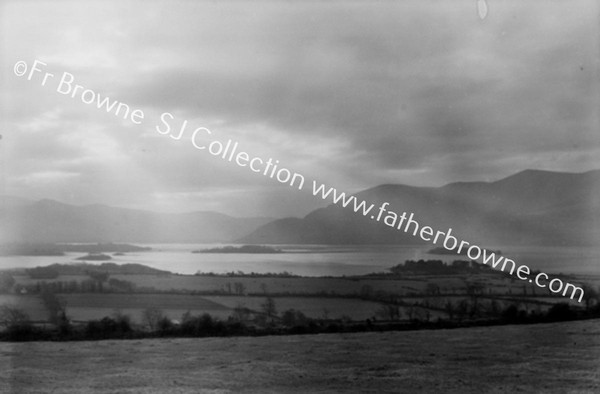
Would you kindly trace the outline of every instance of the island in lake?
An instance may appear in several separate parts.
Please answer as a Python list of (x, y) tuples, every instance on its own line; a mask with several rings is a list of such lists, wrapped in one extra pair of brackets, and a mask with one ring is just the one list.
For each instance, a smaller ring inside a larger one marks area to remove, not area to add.
[(244, 245), (239, 247), (229, 246), (192, 251), (192, 253), (235, 253), (258, 254), (265, 254), (284, 253), (281, 249), (260, 245)]
[[(440, 255), (461, 255), (466, 256), (467, 254), (467, 250), (469, 249), (464, 248), (458, 253), (454, 250), (449, 250), (443, 247), (437, 247), (427, 251), (427, 254)], [(488, 253), (493, 253), (497, 255), (501, 255), (502, 254), (501, 250), (492, 250), (486, 249), (484, 250)]]
[(89, 253), (89, 254), (78, 258), (75, 260), (94, 261), (105, 261), (113, 259), (110, 255), (98, 253)]

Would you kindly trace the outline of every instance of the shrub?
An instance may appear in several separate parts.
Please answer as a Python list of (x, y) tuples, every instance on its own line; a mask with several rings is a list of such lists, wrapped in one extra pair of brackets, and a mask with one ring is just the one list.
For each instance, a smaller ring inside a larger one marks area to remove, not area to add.
[(133, 333), (129, 317), (127, 315), (117, 314), (113, 318), (109, 317), (105, 317), (100, 320), (89, 321), (86, 326), (84, 335), (88, 339), (99, 339), (122, 338), (127, 337)]
[(157, 330), (159, 335), (162, 336), (166, 336), (173, 335), (175, 332), (175, 326), (171, 320), (167, 317), (163, 316), (158, 320), (157, 325)]
[(571, 320), (575, 318), (576, 316), (575, 312), (571, 309), (569, 303), (557, 303), (550, 308), (547, 314), (548, 320), (553, 321), (560, 321)]
[(15, 306), (7, 305), (3, 305), (0, 309), (0, 326), (4, 326), (6, 338), (13, 341), (23, 341), (37, 339), (34, 326), (31, 323), (28, 315), (23, 311)]
[(306, 324), (308, 320), (306, 316), (302, 312), (292, 309), (290, 309), (283, 312), (282, 317), (282, 324), (288, 327), (301, 326)]

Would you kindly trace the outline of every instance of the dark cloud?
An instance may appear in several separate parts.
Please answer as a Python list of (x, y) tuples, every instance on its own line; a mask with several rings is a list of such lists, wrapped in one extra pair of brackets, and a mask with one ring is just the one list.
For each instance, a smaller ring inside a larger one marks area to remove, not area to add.
[[(593, 1), (559, 2), (492, 2), (486, 20), (478, 19), (474, 2), (283, 3), (115, 2), (111, 8), (100, 2), (51, 4), (43, 2), (4, 5), (2, 66), (9, 71), (16, 60), (43, 59), (57, 69), (72, 72), (82, 84), (146, 111), (147, 122), (138, 128), (78, 103), (8, 74), (3, 81), (11, 98), (6, 114), (11, 164), (19, 157), (23, 164), (8, 166), (9, 193), (42, 195), (53, 179), (74, 190), (71, 200), (107, 202), (180, 210), (209, 208), (236, 214), (302, 214), (321, 203), (289, 190), (288, 199), (279, 200), (286, 188), (190, 148), (189, 144), (156, 134), (154, 125), (163, 111), (215, 131), (215, 138), (238, 140), (250, 154), (280, 159), (287, 167), (344, 189), (356, 190), (382, 183), (437, 185), (460, 180), (495, 179), (529, 167), (579, 172), (599, 167), (599, 70), (598, 5)], [(36, 135), (31, 127), (45, 127), (44, 135)], [(239, 207), (243, 196), (252, 203)]]

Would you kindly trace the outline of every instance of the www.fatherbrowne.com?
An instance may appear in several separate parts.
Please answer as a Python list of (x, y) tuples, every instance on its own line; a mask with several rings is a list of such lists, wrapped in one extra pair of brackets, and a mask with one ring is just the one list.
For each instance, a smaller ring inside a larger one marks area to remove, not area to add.
[[(518, 279), (534, 283), (540, 287), (547, 288), (553, 293), (560, 293), (573, 299), (578, 295), (578, 301), (582, 302), (584, 290), (557, 278), (550, 280), (547, 274), (539, 273), (532, 279), (528, 276), (532, 273), (527, 265), (520, 265), (517, 269), (515, 261), (496, 254), (478, 246), (452, 236), (450, 227), (446, 232), (436, 231), (430, 226), (421, 226), (414, 218), (414, 214), (404, 212), (400, 215), (389, 209), (390, 203), (384, 202), (374, 211), (375, 205), (359, 200), (354, 196), (339, 192), (334, 188), (313, 181), (313, 196), (318, 196), (325, 200), (331, 198), (334, 204), (352, 208), (354, 212), (396, 229), (416, 236), (435, 245), (440, 241), (445, 249), (459, 253), (466, 251), (467, 256), (473, 260), (482, 259), (482, 263), (495, 268), (501, 265), (500, 270), (504, 272), (508, 266), (511, 276), (515, 273)], [(59, 83), (53, 73), (45, 71), (46, 63), (36, 60), (31, 67), (24, 61), (17, 61), (13, 68), (15, 75), (22, 77), (26, 76), (28, 80), (37, 79), (42, 87), (55, 87), (56, 92), (81, 101), (98, 109), (130, 121), (138, 126), (146, 121), (144, 112), (140, 109), (133, 110), (126, 104), (101, 95), (82, 85), (75, 83), (75, 77), (66, 71), (62, 73)], [(289, 170), (279, 165), (279, 160), (268, 159), (253, 156), (242, 150), (238, 143), (229, 139), (226, 144), (212, 138), (212, 132), (204, 127), (198, 127), (192, 131), (190, 141), (194, 148), (246, 168), (250, 171), (302, 190), (305, 184), (305, 177), (301, 174)], [(162, 135), (169, 135), (172, 139), (180, 140), (188, 129), (186, 119), (173, 135), (171, 125), (175, 118), (172, 114), (165, 112), (160, 117), (160, 124), (155, 125), (156, 131)], [(210, 142), (202, 143), (203, 138), (208, 138)]]
[(313, 181), (313, 195), (326, 200), (330, 197), (334, 204), (353, 209), (353, 211), (378, 222), (382, 221), (386, 225), (399, 231), (411, 234), (435, 245), (440, 242), (445, 249), (456, 252), (457, 254), (464, 253), (472, 260), (477, 260), (481, 258), (483, 264), (496, 268), (503, 272), (508, 268), (511, 275), (515, 274), (518, 279), (533, 283), (542, 288), (547, 288), (553, 293), (560, 293), (564, 296), (570, 295), (571, 300), (578, 296), (578, 301), (582, 302), (584, 292), (582, 288), (555, 278), (548, 282), (549, 277), (546, 273), (540, 272), (532, 279), (530, 278), (531, 270), (526, 264), (518, 266), (514, 260), (500, 256), (476, 245), (463, 240), (459, 240), (451, 234), (453, 229), (449, 228), (446, 232), (436, 231), (431, 226), (421, 226), (414, 218), (414, 214), (405, 212), (400, 215), (389, 209), (390, 203), (385, 201), (374, 211), (375, 205), (370, 204), (363, 200), (359, 201), (355, 196), (338, 192), (335, 188), (326, 186)]

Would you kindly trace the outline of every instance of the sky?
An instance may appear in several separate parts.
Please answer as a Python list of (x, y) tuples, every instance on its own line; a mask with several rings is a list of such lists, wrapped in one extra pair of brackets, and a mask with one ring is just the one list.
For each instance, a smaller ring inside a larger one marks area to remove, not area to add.
[[(302, 216), (326, 203), (310, 194), (312, 179), (349, 193), (388, 183), (438, 187), (456, 181), (494, 181), (528, 168), (582, 173), (600, 167), (600, 10), (597, 1), (487, 1), (488, 12), (484, 19), (478, 13), (476, 0), (436, 1), (327, 2), (99, 1), (7, 1), (0, 2), (0, 193), (34, 200), (49, 198), (72, 204), (102, 204), (167, 212), (216, 211), (235, 216)], [(301, 191), (192, 147), (188, 134), (178, 141), (156, 131), (162, 113), (172, 113), (174, 130), (187, 120), (190, 128), (208, 127), (214, 140), (235, 142), (251, 156), (279, 160), (281, 166), (306, 177), (306, 187)], [(144, 122), (140, 125), (82, 102), (81, 97), (57, 93), (58, 79), (65, 71), (73, 75), (75, 84), (144, 112)], [(41, 72), (30, 78), (15, 75), (14, 64), (23, 60), (30, 68), (36, 60), (45, 63), (44, 70), (56, 76), (42, 87)]]

